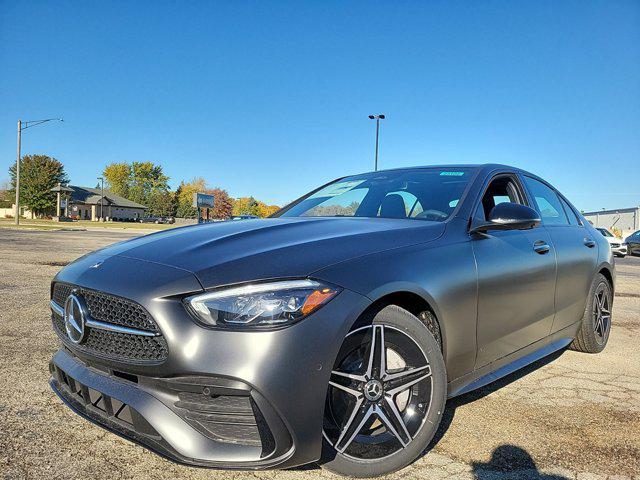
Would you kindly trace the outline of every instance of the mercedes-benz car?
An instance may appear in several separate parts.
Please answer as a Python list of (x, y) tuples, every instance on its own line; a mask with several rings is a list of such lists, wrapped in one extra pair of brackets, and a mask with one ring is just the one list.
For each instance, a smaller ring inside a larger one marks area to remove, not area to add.
[(448, 399), (472, 391), (564, 347), (595, 354), (604, 348), (610, 335), (615, 273), (610, 245), (555, 188), (539, 177), (519, 169), (498, 165), (451, 165), (381, 171), (340, 178), (309, 193), (268, 218), (180, 227), (121, 242), (82, 257), (58, 272), (51, 285), (52, 322), (62, 344), (50, 363), (52, 388), (68, 406), (87, 419), (180, 463), (230, 469), (285, 468), (315, 462), (338, 474), (363, 477), (381, 475), (405, 467), (427, 451), (439, 425)]
[(615, 236), (615, 235), (605, 228), (597, 227), (596, 229), (602, 234), (610, 245), (613, 253), (616, 257), (624, 258), (628, 254), (627, 244), (621, 239)]

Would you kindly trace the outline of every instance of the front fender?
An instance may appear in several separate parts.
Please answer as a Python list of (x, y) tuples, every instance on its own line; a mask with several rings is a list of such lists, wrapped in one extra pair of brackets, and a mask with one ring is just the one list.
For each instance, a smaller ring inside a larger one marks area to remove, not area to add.
[(428, 243), (377, 253), (331, 266), (314, 273), (314, 277), (343, 286), (367, 297), (373, 302), (390, 294), (400, 292), (409, 292), (419, 295), (427, 301), (438, 318), (445, 343), (444, 354), (448, 377), (452, 380), (471, 371), (474, 367), (476, 354), (477, 282), (476, 267), (469, 239), (454, 244), (445, 240), (434, 243)]

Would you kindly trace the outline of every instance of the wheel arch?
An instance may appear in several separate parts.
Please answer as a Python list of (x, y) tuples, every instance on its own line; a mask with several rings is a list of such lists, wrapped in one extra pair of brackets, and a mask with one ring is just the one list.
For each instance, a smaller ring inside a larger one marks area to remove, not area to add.
[(613, 270), (611, 266), (607, 264), (603, 264), (599, 266), (598, 273), (603, 275), (609, 281), (613, 294), (615, 291), (615, 286), (614, 275)]
[(395, 305), (408, 311), (418, 318), (421, 313), (428, 310), (435, 318), (435, 322), (439, 330), (441, 341), (441, 347), (443, 356), (446, 360), (447, 342), (447, 334), (446, 329), (436, 302), (429, 294), (421, 289), (405, 284), (401, 285), (390, 285), (368, 296), (372, 301), (358, 316), (351, 328), (351, 329), (361, 325), (358, 323), (367, 318), (371, 313), (376, 312), (389, 305)]

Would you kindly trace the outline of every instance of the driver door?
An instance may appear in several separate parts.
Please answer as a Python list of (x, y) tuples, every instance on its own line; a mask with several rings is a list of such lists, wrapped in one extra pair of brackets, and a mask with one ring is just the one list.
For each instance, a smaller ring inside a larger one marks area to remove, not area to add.
[[(554, 319), (554, 300), (556, 276), (556, 261), (554, 248), (550, 237), (545, 228), (539, 227), (528, 230), (491, 231), (472, 235), (472, 245), (478, 271), (478, 304), (476, 369), (512, 353), (548, 335)], [(491, 179), (478, 202), (474, 216), (481, 220), (486, 219), (494, 205), (503, 202), (510, 202), (528, 205), (527, 198), (517, 176), (512, 174), (501, 174)]]

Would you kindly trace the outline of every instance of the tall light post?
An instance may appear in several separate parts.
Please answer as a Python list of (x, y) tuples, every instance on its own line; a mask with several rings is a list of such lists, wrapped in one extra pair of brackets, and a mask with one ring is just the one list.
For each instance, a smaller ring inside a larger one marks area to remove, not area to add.
[(16, 188), (15, 211), (15, 224), (19, 226), (20, 210), (20, 200), (19, 196), (20, 186), (20, 172), (21, 150), (21, 133), (28, 128), (42, 124), (51, 121), (58, 121), (63, 122), (63, 118), (50, 118), (39, 120), (22, 122), (21, 120), (18, 120), (17, 135), (17, 150), (16, 173)]
[(101, 181), (101, 198), (100, 207), (101, 205), (100, 214), (100, 221), (104, 221), (103, 211), (104, 207), (103, 200), (104, 202), (104, 177), (97, 177), (98, 180)]
[(379, 170), (378, 169), (378, 154), (379, 134), (379, 130), (380, 120), (386, 119), (384, 114), (380, 114), (378, 115), (369, 115), (369, 119), (376, 120), (376, 127), (375, 150), (375, 171)]

